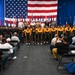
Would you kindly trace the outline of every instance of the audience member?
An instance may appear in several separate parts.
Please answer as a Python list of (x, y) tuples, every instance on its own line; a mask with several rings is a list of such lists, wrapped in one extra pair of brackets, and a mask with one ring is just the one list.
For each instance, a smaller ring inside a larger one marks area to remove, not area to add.
[[(18, 49), (20, 49), (20, 38), (19, 40), (17, 32), (14, 32), (14, 34), (11, 38), (11, 41), (17, 41), (18, 43), (17, 42), (18, 46)], [(16, 43), (15, 42), (15, 44), (16, 44)]]
[(9, 37), (7, 40), (4, 38), (3, 37), (2, 42), (0, 45), (0, 49), (9, 49), (9, 53), (8, 51), (9, 54), (13, 53), (13, 49), (12, 45), (10, 45), (8, 41), (10, 41)]
[(9, 55), (8, 53), (3, 53), (3, 51), (1, 49), (4, 49), (5, 48), (4, 43), (5, 43), (5, 39), (3, 37), (2, 41), (1, 45), (0, 43), (0, 61), (1, 59), (3, 63), (3, 67), (4, 69), (7, 62)]
[(14, 59), (18, 58), (15, 56), (16, 52), (16, 48), (11, 45), (11, 39), (9, 38), (6, 39), (6, 44), (10, 46), (11, 47), (10, 50), (11, 50), (10, 54), (12, 54), (13, 59)]
[(50, 49), (52, 54), (52, 49), (55, 48), (55, 44), (54, 44), (56, 40), (58, 41), (56, 42), (61, 42), (61, 40), (59, 38), (58, 40), (56, 39), (60, 37), (58, 37), (58, 34), (55, 34), (54, 38), (51, 40)]
[(52, 49), (52, 52), (55, 60), (59, 59), (58, 58), (58, 54), (62, 54), (61, 55), (68, 52), (69, 50), (69, 45), (67, 41), (67, 38), (65, 36), (62, 41), (62, 42), (57, 43), (59, 42), (57, 42), (58, 38), (56, 39), (55, 44), (55, 48)]
[(4, 37), (2, 40), (2, 43), (0, 45), (0, 49), (8, 49), (10, 50), (6, 53), (9, 55), (11, 55), (11, 56), (14, 60), (16, 58), (15, 54), (15, 50), (11, 44), (10, 43), (11, 39), (9, 38), (5, 39)]

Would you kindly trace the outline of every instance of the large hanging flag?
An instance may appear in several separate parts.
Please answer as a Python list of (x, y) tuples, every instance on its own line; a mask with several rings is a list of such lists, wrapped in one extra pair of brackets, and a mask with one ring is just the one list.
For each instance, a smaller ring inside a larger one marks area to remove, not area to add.
[(22, 17), (22, 15), (24, 19), (25, 18), (31, 19), (33, 13), (34, 16), (34, 18), (35, 16), (37, 21), (38, 18), (40, 14), (40, 16), (41, 20), (43, 15), (44, 17), (47, 16), (52, 15), (55, 21), (56, 21), (57, 15), (58, 1), (59, 0), (5, 0), (5, 22), (9, 22), (11, 18), (11, 22), (13, 18), (13, 15), (17, 17), (15, 18), (19, 18), (18, 19)]

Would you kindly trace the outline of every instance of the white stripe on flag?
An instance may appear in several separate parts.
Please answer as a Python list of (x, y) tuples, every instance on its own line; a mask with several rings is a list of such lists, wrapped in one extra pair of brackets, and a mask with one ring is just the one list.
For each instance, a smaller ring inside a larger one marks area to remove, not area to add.
[[(52, 13), (33, 13), (34, 16), (45, 16), (54, 15), (52, 16), (57, 15), (57, 12), (54, 12)], [(28, 13), (28, 16), (32, 16), (32, 13)]]
[(59, 2), (57, 1), (28, 1), (28, 4), (57, 4)]
[(56, 10), (57, 8), (57, 6), (53, 7), (40, 7), (42, 8), (38, 7), (28, 7), (28, 10)]

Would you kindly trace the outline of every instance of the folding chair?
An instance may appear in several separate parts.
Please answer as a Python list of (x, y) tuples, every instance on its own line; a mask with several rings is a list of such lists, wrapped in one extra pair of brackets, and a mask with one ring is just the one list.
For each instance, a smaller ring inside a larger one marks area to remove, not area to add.
[(13, 47), (17, 46), (18, 42), (17, 40), (11, 40), (11, 44)]
[(71, 50), (75, 50), (75, 43), (71, 43), (73, 44), (70, 44), (69, 49)]
[(18, 41), (16, 40), (11, 40), (11, 44), (15, 50), (18, 50)]
[(10, 54), (7, 53), (11, 50), (5, 48), (5, 49), (0, 49), (1, 50), (2, 50), (3, 54), (8, 54), (9, 56), (9, 58), (7, 59), (11, 60), (13, 56), (12, 57), (12, 53)]
[[(74, 61), (75, 53), (72, 53), (70, 50), (69, 52), (62, 55), (59, 61), (57, 68), (58, 71), (59, 69), (62, 73), (66, 71), (68, 73), (66, 70), (65, 66), (64, 65), (64, 64), (69, 63), (73, 61)], [(70, 58), (68, 59), (64, 62), (63, 61), (64, 58)], [(69, 59), (72, 58), (71, 60)]]
[(0, 49), (0, 51), (1, 49), (4, 54), (7, 53), (8, 53), (9, 49), (5, 48), (3, 49), (4, 48)]

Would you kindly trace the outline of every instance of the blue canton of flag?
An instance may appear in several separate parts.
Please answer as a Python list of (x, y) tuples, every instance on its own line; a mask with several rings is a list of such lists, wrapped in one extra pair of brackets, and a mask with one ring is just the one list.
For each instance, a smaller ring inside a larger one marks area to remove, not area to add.
[(27, 16), (27, 0), (5, 0), (6, 7), (5, 5), (6, 8), (5, 11), (6, 9), (5, 16), (7, 18), (13, 18), (13, 16), (15, 16), (19, 18), (21, 18), (23, 16), (25, 19)]
[(9, 25), (10, 27), (10, 25), (15, 23), (15, 25), (17, 25), (17, 21), (19, 20), (16, 20), (23, 17), (24, 18), (28, 17), (27, 16), (27, 9), (28, 11), (27, 4), (27, 0), (5, 0), (5, 24), (3, 25)]

